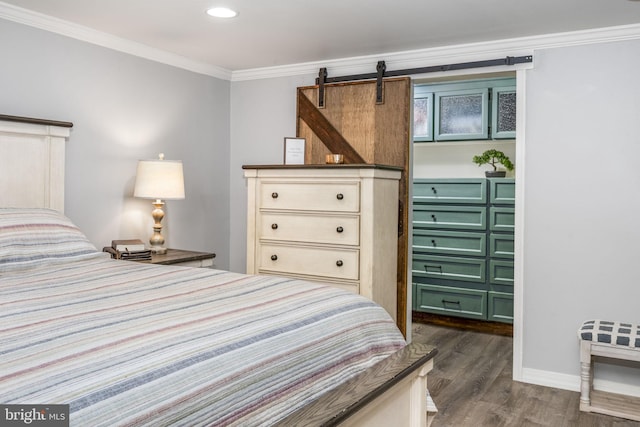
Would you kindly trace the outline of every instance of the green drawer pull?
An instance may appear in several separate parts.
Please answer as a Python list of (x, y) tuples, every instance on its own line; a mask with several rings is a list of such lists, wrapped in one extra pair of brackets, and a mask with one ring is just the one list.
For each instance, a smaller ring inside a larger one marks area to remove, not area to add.
[(433, 238), (431, 241), (433, 247), (436, 247), (436, 242)]
[(436, 217), (433, 213), (431, 216), (431, 217), (434, 222), (437, 222)]
[(426, 273), (430, 272), (427, 270), (430, 268), (434, 269), (438, 269), (440, 274), (443, 274), (442, 267), (441, 265), (430, 265), (424, 264), (424, 268)]
[(442, 299), (442, 303), (443, 305), (448, 304), (452, 304), (461, 305), (460, 301), (453, 301)]
[(435, 194), (437, 194), (437, 191), (435, 187), (431, 187), (432, 192)]

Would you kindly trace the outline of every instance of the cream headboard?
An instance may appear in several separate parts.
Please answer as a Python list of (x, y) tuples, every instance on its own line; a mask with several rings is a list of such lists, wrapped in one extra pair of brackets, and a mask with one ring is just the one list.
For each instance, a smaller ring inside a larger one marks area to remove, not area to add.
[(0, 207), (47, 207), (64, 212), (65, 143), (70, 134), (73, 123), (0, 115)]

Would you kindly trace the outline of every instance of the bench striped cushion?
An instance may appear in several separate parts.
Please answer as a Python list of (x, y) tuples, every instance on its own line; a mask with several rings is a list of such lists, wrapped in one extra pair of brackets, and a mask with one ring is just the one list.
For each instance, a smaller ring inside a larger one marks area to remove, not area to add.
[(584, 322), (578, 332), (579, 339), (595, 342), (609, 344), (613, 346), (621, 346), (640, 349), (640, 325), (636, 324), (613, 321), (597, 320), (589, 320)]

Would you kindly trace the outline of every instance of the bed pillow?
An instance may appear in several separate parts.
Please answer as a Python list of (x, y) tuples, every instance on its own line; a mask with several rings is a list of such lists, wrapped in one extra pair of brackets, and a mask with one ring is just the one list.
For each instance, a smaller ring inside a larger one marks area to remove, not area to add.
[(51, 209), (31, 208), (0, 208), (0, 272), (30, 267), (53, 262), (62, 262), (94, 257), (102, 254), (95, 247), (71, 220), (59, 212)]

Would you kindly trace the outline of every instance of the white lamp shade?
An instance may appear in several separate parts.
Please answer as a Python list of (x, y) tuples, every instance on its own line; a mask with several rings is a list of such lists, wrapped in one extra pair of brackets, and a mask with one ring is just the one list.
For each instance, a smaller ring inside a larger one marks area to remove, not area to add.
[(136, 179), (134, 193), (134, 197), (143, 198), (168, 200), (185, 199), (183, 171), (183, 166), (181, 161), (166, 160), (139, 160), (137, 168)]

